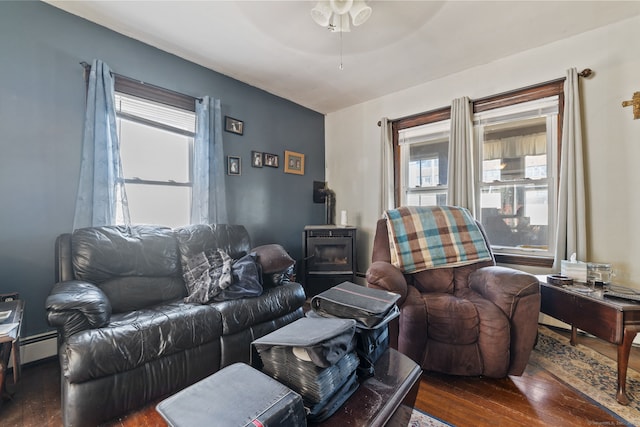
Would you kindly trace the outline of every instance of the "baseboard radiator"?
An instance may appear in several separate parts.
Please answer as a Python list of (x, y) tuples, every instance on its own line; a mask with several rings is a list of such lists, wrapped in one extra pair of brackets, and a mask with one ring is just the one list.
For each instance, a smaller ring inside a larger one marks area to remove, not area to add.
[[(57, 355), (57, 335), (56, 331), (51, 331), (20, 339), (20, 356), (22, 365), (53, 357)], [(12, 363), (10, 363), (8, 367), (12, 367)]]

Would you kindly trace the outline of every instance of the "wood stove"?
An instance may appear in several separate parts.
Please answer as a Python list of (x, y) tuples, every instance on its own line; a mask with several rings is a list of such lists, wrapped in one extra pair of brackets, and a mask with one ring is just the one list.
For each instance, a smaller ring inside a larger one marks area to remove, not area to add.
[(356, 228), (352, 226), (318, 225), (311, 225), (304, 228), (303, 237), (304, 275), (303, 283), (307, 297), (311, 297), (345, 281), (354, 281), (356, 266)]

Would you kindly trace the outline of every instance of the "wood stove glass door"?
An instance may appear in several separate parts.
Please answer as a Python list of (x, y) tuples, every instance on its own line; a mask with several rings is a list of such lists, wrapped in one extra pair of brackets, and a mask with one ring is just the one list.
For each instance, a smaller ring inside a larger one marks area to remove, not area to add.
[(353, 269), (352, 248), (352, 239), (349, 237), (313, 237), (308, 239), (307, 258), (307, 274), (351, 274)]

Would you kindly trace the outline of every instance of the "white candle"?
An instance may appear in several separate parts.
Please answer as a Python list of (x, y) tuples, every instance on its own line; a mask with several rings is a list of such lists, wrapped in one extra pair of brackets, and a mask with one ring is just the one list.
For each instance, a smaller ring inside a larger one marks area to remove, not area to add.
[(341, 225), (346, 226), (347, 224), (347, 212), (346, 210), (342, 210), (341, 212), (341, 216), (340, 223)]

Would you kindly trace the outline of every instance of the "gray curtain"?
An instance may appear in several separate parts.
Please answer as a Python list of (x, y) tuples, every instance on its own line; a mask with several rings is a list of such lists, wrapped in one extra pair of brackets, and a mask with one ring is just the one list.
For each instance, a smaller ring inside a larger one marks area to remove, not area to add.
[(471, 114), (470, 100), (467, 96), (452, 100), (451, 111), (451, 119), (449, 153), (449, 166), (447, 179), (448, 191), (447, 204), (467, 208), (475, 218), (476, 213), (475, 204), (475, 191), (473, 149), (473, 124)]
[(73, 228), (119, 224), (130, 224), (127, 199), (124, 185), (114, 105), (114, 79), (108, 66), (100, 60), (93, 60), (89, 77), (83, 134), (80, 176), (73, 224)]
[(225, 168), (223, 148), (221, 107), (219, 99), (215, 99), (205, 96), (196, 103), (196, 116), (197, 124), (194, 142), (194, 174), (191, 215), (191, 224), (228, 223), (227, 215), (225, 181)]
[(379, 215), (380, 219), (387, 210), (395, 208), (394, 183), (393, 145), (392, 128), (387, 117), (380, 119), (381, 135), (380, 141), (381, 153), (381, 182)]
[(559, 190), (558, 195), (555, 255), (553, 269), (560, 270), (560, 261), (567, 259), (575, 252), (577, 260), (587, 261), (586, 213), (583, 148), (580, 103), (579, 78), (576, 68), (568, 69), (564, 87), (565, 103), (564, 107)]

